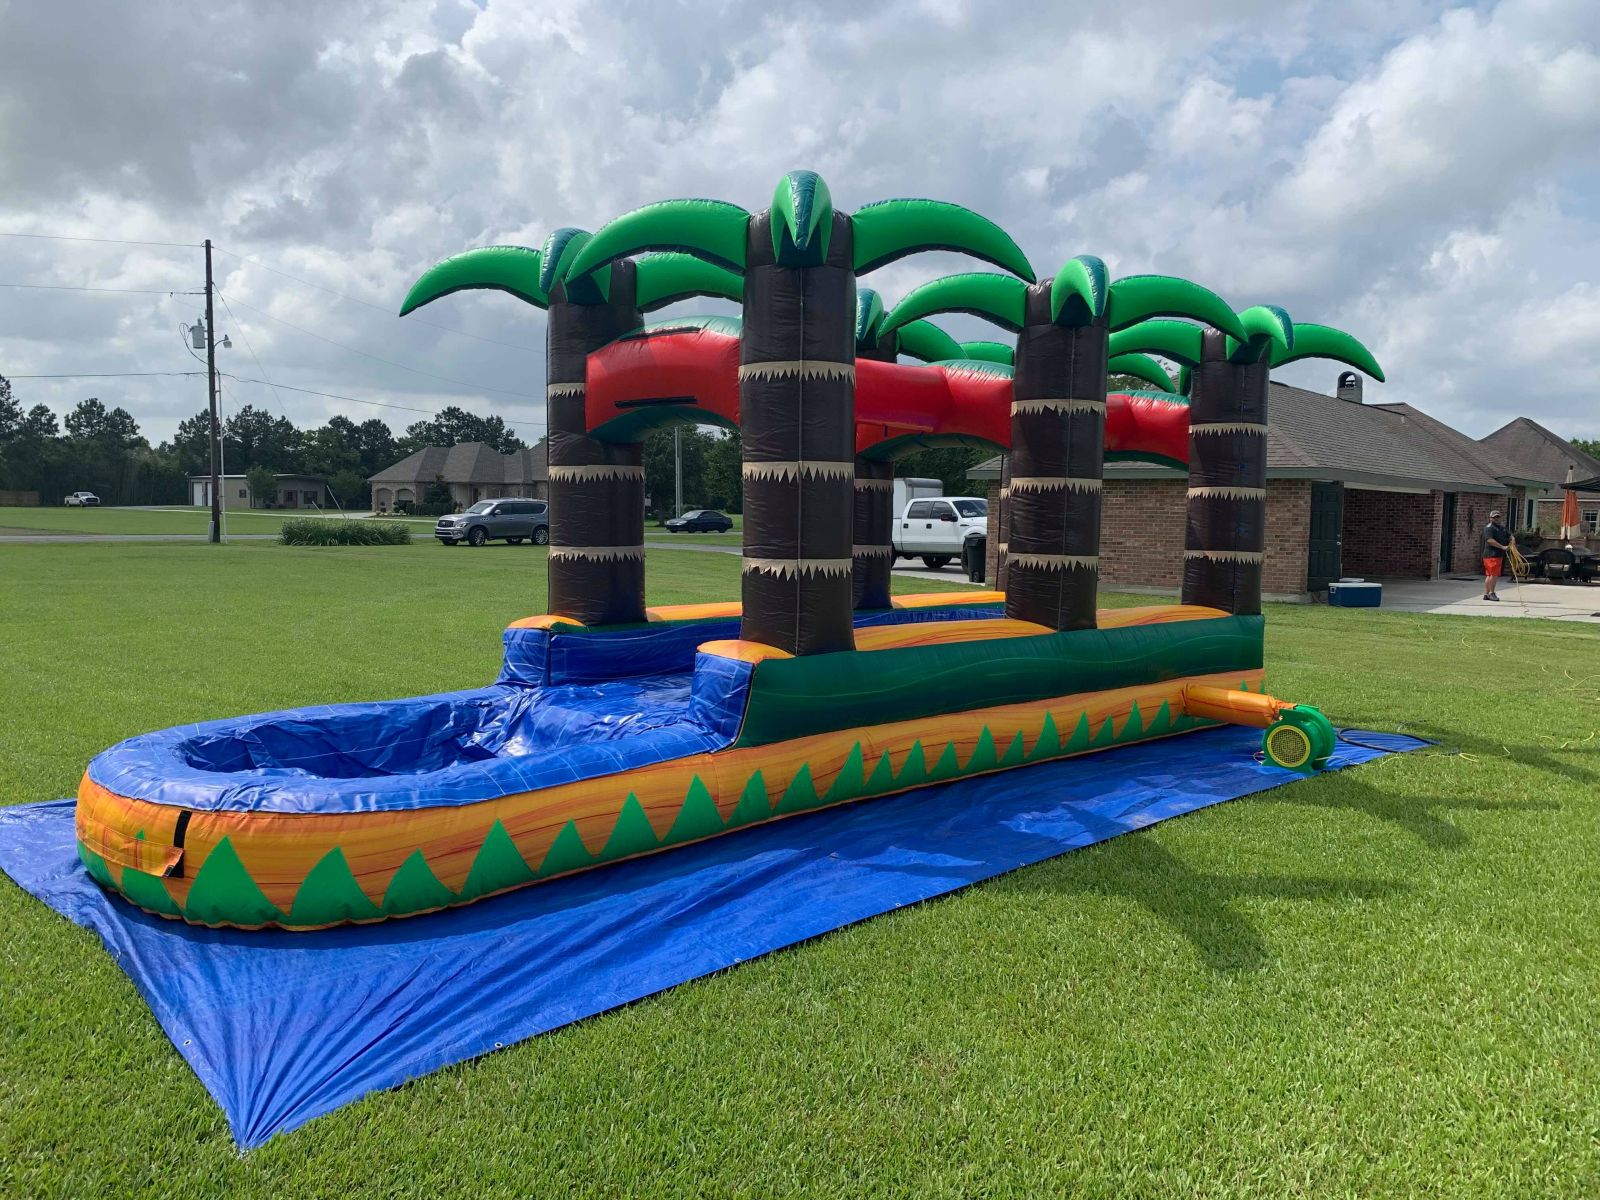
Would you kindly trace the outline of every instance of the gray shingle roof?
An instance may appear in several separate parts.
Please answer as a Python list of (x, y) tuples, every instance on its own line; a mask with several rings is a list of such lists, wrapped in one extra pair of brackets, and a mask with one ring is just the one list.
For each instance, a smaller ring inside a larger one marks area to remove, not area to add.
[[(1558, 485), (1566, 480), (1569, 466), (1575, 471), (1574, 478), (1580, 480), (1600, 476), (1600, 460), (1588, 454), (1529, 418), (1523, 417), (1514, 420), (1481, 440), (1480, 444), (1495, 452), (1527, 465), (1539, 473), (1536, 477), (1549, 479)], [(1586, 492), (1583, 496), (1596, 496), (1600, 493)]]
[(426, 485), (441, 477), (448, 483), (487, 485), (523, 485), (545, 481), (547, 477), (546, 443), (542, 441), (536, 446), (503, 455), (482, 442), (461, 443), (451, 447), (425, 447), (370, 477), (369, 483)]
[[(1440, 429), (1472, 445), (1477, 444), (1438, 422), (1411, 420), (1403, 405), (1360, 404), (1275, 382), (1269, 384), (1267, 470), (1269, 477), (1322, 479), (1396, 486), (1427, 486), (1450, 491), (1506, 492), (1507, 488), (1496, 476), (1489, 453), (1465, 453), (1453, 438), (1442, 435)], [(1106, 469), (1108, 476), (1136, 477), (1145, 472), (1174, 475), (1170, 469), (1142, 463), (1110, 463)], [(979, 479), (998, 478), (998, 457), (974, 467), (968, 476)]]

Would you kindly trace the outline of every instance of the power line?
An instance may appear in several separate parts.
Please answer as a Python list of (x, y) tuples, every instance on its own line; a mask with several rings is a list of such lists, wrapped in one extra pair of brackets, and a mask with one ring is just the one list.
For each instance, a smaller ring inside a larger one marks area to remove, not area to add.
[(436, 374), (370, 353), (321, 335), (247, 304), (241, 301), (241, 306), (267, 319), (286, 326), (304, 335), (367, 358), (428, 378), (478, 391), (492, 392), (532, 400), (543, 400), (542, 396), (505, 389), (501, 389)]
[(0, 282), (0, 287), (42, 290), (59, 290), (83, 292), (99, 292), (145, 294), (153, 294), (173, 296), (180, 295), (204, 295), (203, 291), (185, 291), (170, 289), (153, 289), (62, 285), (47, 285), (23, 283)]
[[(382, 312), (391, 318), (395, 316), (394, 308), (345, 294), (328, 287), (289, 273), (252, 258), (214, 246), (214, 250), (248, 264), (332, 296)], [(420, 317), (413, 314), (406, 317), (407, 322), (425, 325), (453, 335), (534, 354), (541, 353), (540, 349), (523, 344), (512, 343), (471, 333)]]
[[(265, 379), (267, 374), (254, 350), (243, 325), (233, 313), (223, 292), (217, 287), (216, 294), (221, 299), (230, 319), (239, 329), (242, 338), (259, 374)], [(285, 419), (288, 419), (287, 409), (275, 386), (268, 382), (267, 386), (271, 387)]]
[(0, 231), (0, 236), (34, 239), (107, 244), (155, 246), (191, 249), (201, 249), (198, 243), (177, 243), (173, 242), (76, 236)]

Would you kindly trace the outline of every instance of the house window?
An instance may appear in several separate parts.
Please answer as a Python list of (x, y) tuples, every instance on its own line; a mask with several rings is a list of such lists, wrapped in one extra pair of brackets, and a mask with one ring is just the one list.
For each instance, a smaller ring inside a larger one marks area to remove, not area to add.
[(1600, 525), (1600, 509), (1585, 509), (1580, 512), (1582, 522), (1588, 525), (1592, 530)]
[(1525, 503), (1525, 510), (1526, 514), (1524, 527), (1531, 529), (1536, 528), (1538, 523), (1537, 512), (1537, 501), (1532, 498), (1528, 498)]
[(317, 493), (314, 491), (303, 491), (303, 500), (308, 504), (315, 504), (317, 500)]
[(248, 499), (248, 492), (247, 488), (240, 488), (238, 491), (238, 499)]

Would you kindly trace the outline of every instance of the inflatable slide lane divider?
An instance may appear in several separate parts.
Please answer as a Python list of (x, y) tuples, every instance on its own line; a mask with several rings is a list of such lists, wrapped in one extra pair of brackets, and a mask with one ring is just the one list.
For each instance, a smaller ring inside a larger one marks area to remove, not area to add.
[(896, 608), (856, 614), (855, 650), (799, 657), (739, 638), (737, 605), (655, 609), (639, 624), (590, 628), (556, 618), (532, 618), (507, 628), (505, 666), (492, 687), (400, 701), (336, 705), (217, 721), (133, 737), (94, 759), (81, 785), (76, 819), (80, 858), (101, 884), (151, 912), (207, 926), (313, 928), (427, 913), (560, 876), (820, 808), (1171, 735), (1227, 721), (1266, 728), (1265, 756), (1285, 767), (1310, 770), (1333, 748), (1321, 714), (1262, 695), (1262, 618), (1179, 604), (1101, 610), (1098, 628), (1064, 633), (1006, 617), (994, 592), (901, 599)]

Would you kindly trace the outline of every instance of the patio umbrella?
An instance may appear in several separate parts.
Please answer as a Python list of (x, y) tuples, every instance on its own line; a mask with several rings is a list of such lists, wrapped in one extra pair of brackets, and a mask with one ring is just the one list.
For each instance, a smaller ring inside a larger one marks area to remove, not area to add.
[(1565, 541), (1581, 534), (1582, 528), (1577, 496), (1574, 486), (1574, 469), (1570, 464), (1564, 484), (1564, 495), (1561, 519), (1561, 539)]

